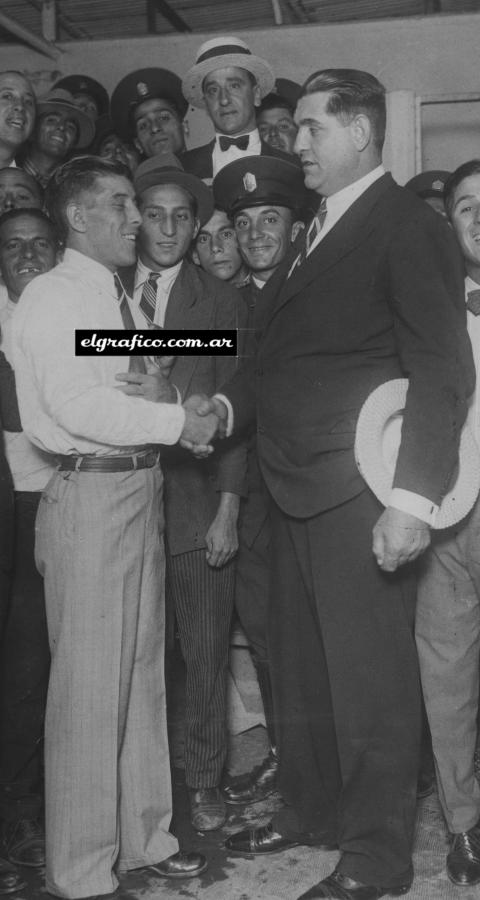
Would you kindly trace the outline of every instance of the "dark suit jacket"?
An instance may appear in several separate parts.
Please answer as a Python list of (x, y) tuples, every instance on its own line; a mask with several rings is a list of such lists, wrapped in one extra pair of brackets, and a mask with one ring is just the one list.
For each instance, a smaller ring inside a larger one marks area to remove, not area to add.
[[(186, 151), (178, 156), (185, 171), (202, 179), (213, 179), (213, 170), (212, 155), (215, 144), (215, 139), (206, 144)], [(283, 159), (291, 163), (293, 158), (284, 152), (272, 147), (263, 141), (261, 141), (261, 155), (271, 156)]]
[(308, 517), (340, 504), (364, 490), (364, 483), (357, 470), (353, 451), (356, 422), (360, 408), (370, 392), (382, 382), (399, 376), (410, 379), (394, 485), (417, 493), (438, 503), (446, 490), (456, 459), (458, 440), (474, 378), (471, 350), (466, 330), (462, 261), (450, 228), (422, 201), (396, 184), (388, 173), (375, 182), (352, 206), (288, 280), (286, 276), (296, 249), (266, 285), (262, 316), (263, 322), (254, 366), (247, 364), (222, 391), (232, 400), (237, 428), (257, 414), (257, 435), (260, 464), (269, 489), (279, 507), (293, 516)]
[[(176, 554), (203, 548), (205, 535), (216, 514), (221, 492), (243, 494), (246, 489), (246, 448), (236, 440), (219, 444), (210, 458), (202, 460), (195, 460), (191, 454), (180, 447), (162, 447), (161, 462), (165, 478), (165, 498), (166, 530), (170, 552)], [(236, 289), (208, 274), (190, 262), (184, 261), (169, 297), (164, 326), (169, 329), (211, 330), (237, 328), (240, 298)], [(202, 393), (211, 396), (223, 382), (233, 374), (237, 365), (236, 357), (208, 356), (178, 356), (170, 372), (170, 379), (180, 392), (183, 401), (193, 394)], [(135, 268), (119, 272), (128, 295), (133, 296)]]

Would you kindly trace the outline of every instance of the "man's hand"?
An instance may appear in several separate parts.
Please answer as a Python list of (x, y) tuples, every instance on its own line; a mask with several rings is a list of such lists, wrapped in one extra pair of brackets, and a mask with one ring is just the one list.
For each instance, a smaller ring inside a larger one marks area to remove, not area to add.
[(218, 417), (213, 413), (209, 413), (200, 416), (197, 412), (197, 406), (205, 399), (198, 395), (192, 395), (182, 404), (185, 411), (185, 424), (180, 439), (180, 445), (189, 450), (198, 458), (202, 458), (212, 453), (214, 448), (211, 444), (212, 439), (216, 436), (218, 428)]
[(176, 356), (156, 356), (154, 357), (149, 357), (153, 365), (160, 370), (162, 374), (167, 378), (173, 365), (177, 358)]
[(373, 530), (373, 553), (380, 568), (388, 572), (393, 572), (401, 565), (414, 560), (427, 548), (430, 542), (430, 535), (429, 526), (417, 517), (391, 507), (387, 507), (378, 520)]
[(204, 416), (210, 413), (216, 414), (219, 420), (218, 433), (218, 437), (221, 438), (225, 437), (227, 429), (228, 417), (228, 410), (226, 406), (222, 401), (215, 397), (207, 398), (208, 397), (198, 395), (201, 400), (196, 406), (196, 410), (199, 415)]
[(116, 380), (127, 383), (118, 388), (127, 395), (136, 396), (140, 396), (147, 400), (154, 402), (177, 403), (177, 394), (175, 388), (167, 380), (161, 370), (156, 367), (150, 366), (150, 371), (146, 374), (131, 372), (123, 373), (119, 373), (115, 376)]
[(238, 549), (237, 524), (240, 496), (230, 493), (224, 492), (221, 496), (220, 504), (215, 517), (209, 528), (205, 538), (207, 547), (206, 556), (207, 563), (213, 567), (220, 568), (232, 559)]

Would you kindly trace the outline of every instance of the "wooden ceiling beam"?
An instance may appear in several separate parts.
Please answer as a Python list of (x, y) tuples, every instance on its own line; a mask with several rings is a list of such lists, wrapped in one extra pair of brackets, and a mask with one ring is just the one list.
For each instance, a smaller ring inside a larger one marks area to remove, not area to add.
[(2, 27), (8, 32), (43, 54), (53, 59), (58, 59), (59, 54), (63, 52), (60, 48), (40, 37), (14, 20), (0, 12), (0, 27)]
[(173, 9), (167, 0), (154, 0), (156, 8), (165, 19), (178, 31), (184, 33), (190, 33), (192, 30), (182, 17)]

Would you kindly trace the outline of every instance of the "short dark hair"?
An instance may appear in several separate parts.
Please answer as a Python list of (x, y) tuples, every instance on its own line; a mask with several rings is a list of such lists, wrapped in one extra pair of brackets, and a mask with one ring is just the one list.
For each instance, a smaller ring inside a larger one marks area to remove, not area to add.
[(57, 245), (59, 244), (57, 230), (53, 221), (43, 211), (36, 207), (24, 207), (22, 208), (15, 208), (7, 211), (0, 215), (0, 230), (11, 221), (13, 221), (24, 216), (28, 216), (41, 222), (47, 224), (51, 232), (52, 237)]
[(385, 88), (376, 77), (367, 72), (353, 69), (325, 69), (314, 73), (307, 79), (302, 87), (300, 97), (319, 92), (330, 93), (326, 109), (328, 113), (336, 116), (347, 123), (360, 113), (365, 114), (371, 122), (374, 142), (378, 150), (381, 151), (385, 140), (386, 121), (386, 109)]
[(480, 159), (474, 159), (466, 162), (459, 166), (447, 179), (444, 185), (443, 194), (445, 209), (450, 220), (453, 208), (453, 198), (456, 189), (462, 181), (466, 178), (476, 174), (480, 174)]
[(124, 177), (131, 181), (131, 173), (127, 166), (120, 162), (105, 159), (91, 155), (86, 155), (73, 158), (57, 168), (49, 179), (46, 190), (45, 203), (47, 212), (56, 225), (61, 240), (65, 241), (69, 228), (66, 210), (69, 203), (78, 198), (84, 193), (91, 191), (99, 178), (115, 175)]

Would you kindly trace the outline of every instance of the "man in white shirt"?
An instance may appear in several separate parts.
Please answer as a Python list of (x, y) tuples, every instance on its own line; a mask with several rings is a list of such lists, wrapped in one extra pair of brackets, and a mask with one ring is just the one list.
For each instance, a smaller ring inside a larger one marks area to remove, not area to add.
[(48, 208), (66, 246), (63, 262), (28, 285), (13, 317), (12, 340), (20, 412), (25, 432), (38, 447), (57, 457), (58, 469), (42, 495), (37, 521), (36, 561), (45, 580), (45, 593), (52, 662), (47, 704), (45, 739), (47, 891), (68, 899), (114, 892), (118, 884), (117, 872), (154, 864), (159, 876), (194, 877), (207, 866), (200, 854), (179, 855), (177, 839), (168, 831), (171, 817), (171, 786), (165, 715), (163, 660), (164, 620), (163, 592), (165, 564), (162, 540), (161, 473), (152, 444), (173, 444), (181, 438), (208, 445), (212, 425), (202, 432), (194, 412), (175, 403), (149, 402), (159, 397), (154, 376), (141, 375), (135, 397), (123, 392), (115, 375), (128, 365), (128, 357), (74, 356), (74, 333), (77, 328), (117, 330), (133, 324), (122, 287), (114, 276), (118, 266), (134, 262), (140, 215), (134, 201), (134, 190), (124, 165), (84, 156), (59, 166), (49, 184)]
[[(41, 815), (43, 808), (43, 733), (50, 658), (47, 632), (43, 583), (34, 561), (35, 520), (42, 491), (56, 469), (54, 459), (29, 441), (23, 431), (4, 430), (5, 449), (13, 479), (15, 496), (14, 561), (7, 617), (3, 637), (0, 688), (0, 813), (2, 841), (5, 853), (12, 862), (36, 868), (45, 864), (45, 843)], [(19, 298), (26, 284), (55, 265), (58, 244), (53, 223), (38, 209), (13, 209), (0, 217), (0, 268), (9, 296), (6, 308), (0, 311), (1, 347), (9, 363), (13, 364), (11, 341), (11, 320)]]
[(253, 54), (245, 42), (235, 36), (221, 37), (206, 41), (199, 49), (194, 66), (188, 71), (183, 80), (183, 92), (187, 101), (194, 106), (205, 109), (215, 129), (215, 137), (213, 141), (183, 153), (180, 158), (185, 170), (210, 183), (212, 179), (226, 164), (244, 156), (265, 154), (273, 156), (285, 156), (282, 152), (268, 145), (261, 139), (256, 122), (256, 109), (264, 96), (270, 92), (274, 85), (274, 76), (270, 65), (263, 59)]
[[(456, 464), (459, 435), (474, 377), (462, 293), (461, 258), (447, 224), (410, 192), (398, 187), (380, 164), (386, 121), (385, 90), (373, 75), (355, 70), (332, 69), (315, 73), (305, 82), (295, 115), (298, 132), (295, 149), (303, 165), (306, 186), (323, 198), (314, 222), (263, 290), (265, 304), (256, 357), (210, 404), (226, 423), (229, 409), (235, 428), (240, 428), (256, 414), (259, 462), (272, 498), (273, 571), (268, 640), (279, 744), (279, 788), (288, 805), (269, 826), (234, 835), (225, 842), (231, 853), (263, 854), (301, 843), (338, 843), (342, 855), (333, 873), (300, 897), (368, 900), (408, 891), (413, 875), (411, 859), (419, 751), (420, 703), (416, 653), (411, 625), (414, 597), (412, 562), (429, 544), (429, 526)], [(357, 415), (367, 396), (380, 383), (404, 375), (411, 379), (390, 503), (384, 511), (356, 469), (354, 449)]]
[[(464, 886), (480, 883), (480, 790), (475, 773), (474, 760), (477, 738), (477, 723), (479, 692), (480, 628), (480, 504), (477, 500), (472, 512), (454, 528), (436, 533), (430, 552), (424, 557), (419, 584), (416, 623), (416, 634), (425, 703), (430, 724), (440, 801), (450, 835), (450, 848), (447, 858), (447, 875), (453, 883)], [(478, 389), (478, 377), (480, 370), (480, 159), (465, 162), (446, 180), (444, 192), (446, 210), (462, 252), (466, 268), (465, 289), (468, 332), (471, 340), (477, 377), (477, 388), (471, 399), (467, 420), (480, 448), (480, 397)]]

